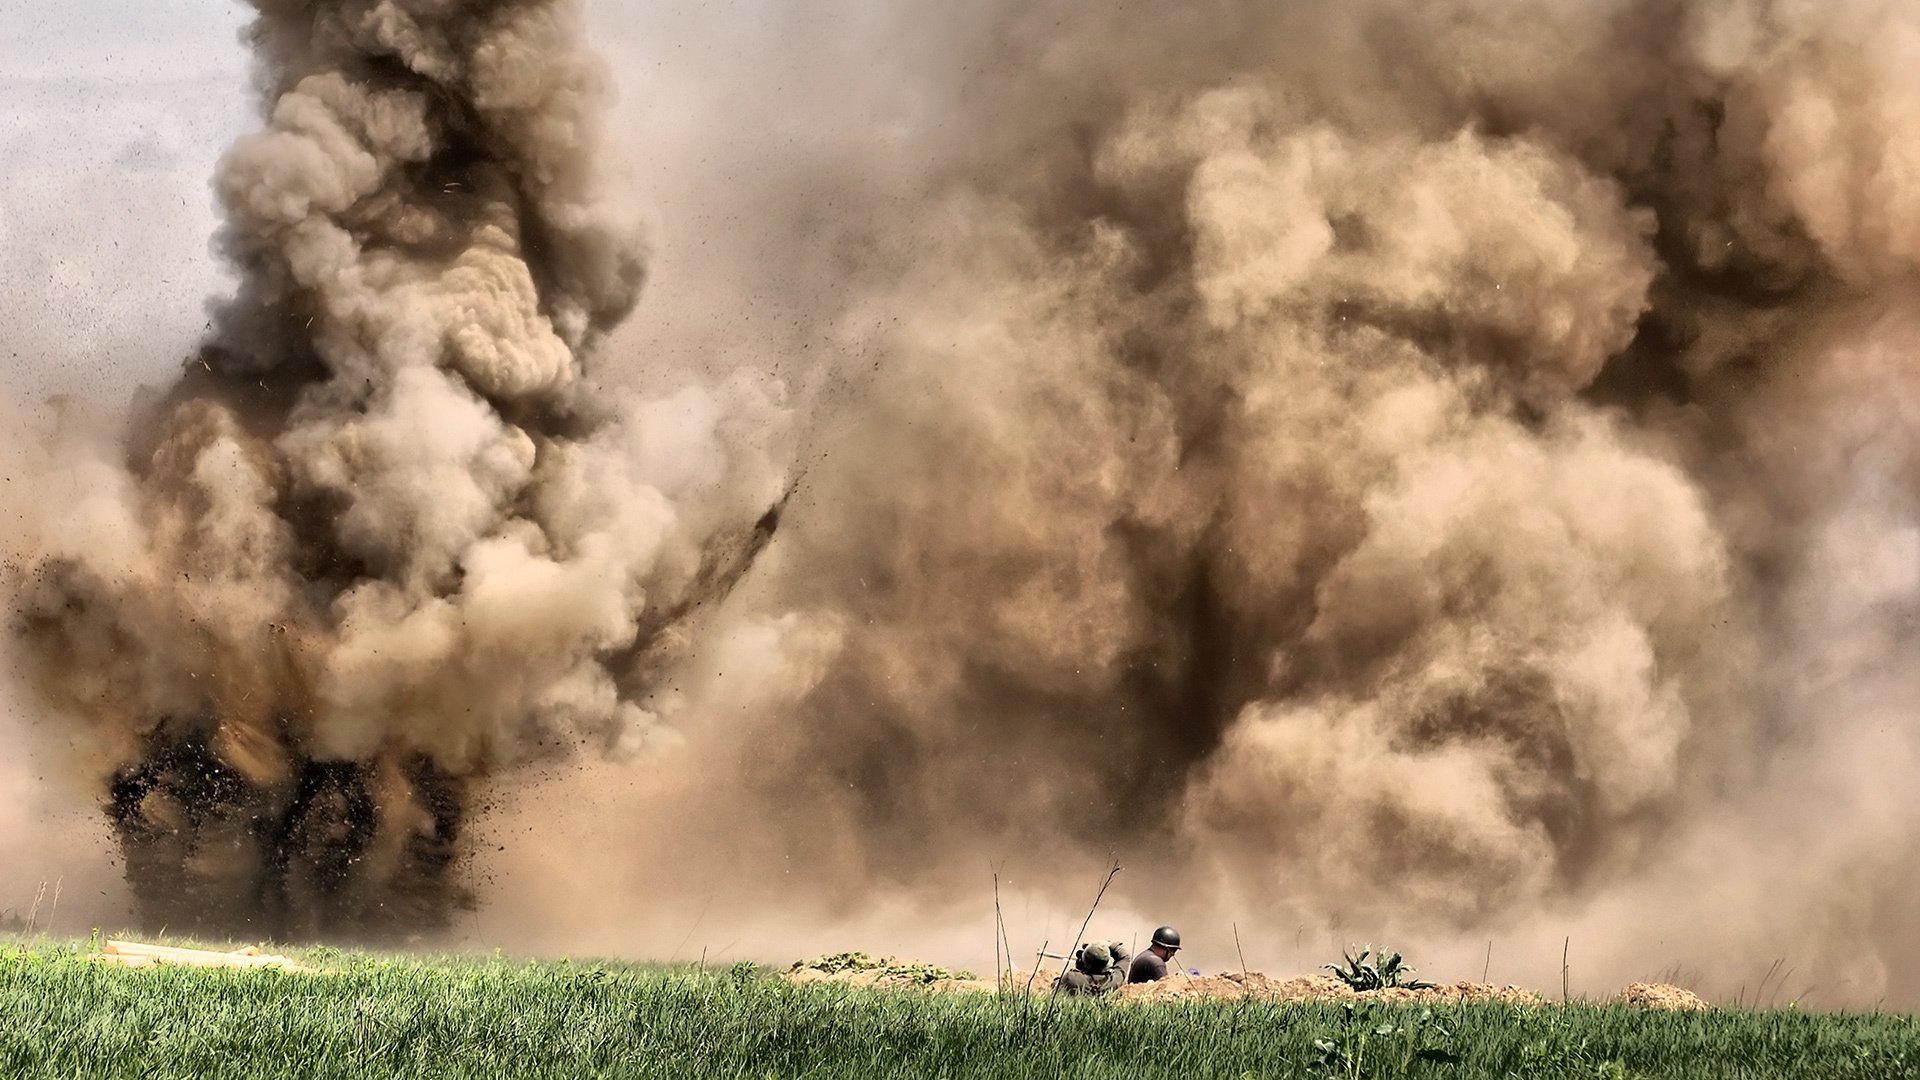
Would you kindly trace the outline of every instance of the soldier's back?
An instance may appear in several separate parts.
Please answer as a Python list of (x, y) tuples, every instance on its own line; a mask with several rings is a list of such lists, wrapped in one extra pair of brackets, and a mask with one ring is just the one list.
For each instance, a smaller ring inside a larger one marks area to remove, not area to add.
[(1144, 951), (1134, 958), (1129, 975), (1129, 981), (1135, 983), (1153, 982), (1166, 978), (1170, 972), (1165, 961), (1151, 951)]
[(1083, 996), (1098, 996), (1116, 989), (1123, 984), (1120, 973), (1116, 970), (1096, 975), (1092, 975), (1078, 969), (1070, 969), (1057, 978), (1053, 988), (1055, 992)]

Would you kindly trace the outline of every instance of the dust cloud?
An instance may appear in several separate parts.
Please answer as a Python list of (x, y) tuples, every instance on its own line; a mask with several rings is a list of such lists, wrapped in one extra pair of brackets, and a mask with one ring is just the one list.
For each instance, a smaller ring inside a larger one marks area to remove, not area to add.
[(726, 593), (775, 525), (781, 487), (767, 450), (781, 438), (777, 390), (747, 378), (661, 400), (592, 390), (582, 358), (633, 307), (645, 268), (637, 230), (597, 189), (597, 137), (609, 79), (584, 47), (577, 4), (262, 4), (249, 33), (267, 106), (265, 126), (227, 151), (214, 185), (226, 212), (219, 244), (241, 279), (179, 383), (141, 412), (118, 461), (74, 462), (89, 480), (27, 572), (19, 623), (34, 683), (111, 769), (105, 794), (143, 922), (179, 929), (257, 927), (279, 934), (432, 926), (469, 902), (456, 868), (479, 774), (589, 744), (619, 757), (651, 754), (673, 738), (634, 698), (682, 613)]
[[(1568, 939), (1576, 990), (1674, 970), (1730, 996), (1781, 957), (1816, 1003), (1913, 1002), (1914, 679), (1905, 670), (1920, 599), (1913, 276), (1920, 245), (1920, 16), (1893, 4), (1743, 0), (969, 5), (956, 11), (860, 6), (834, 18), (780, 3), (655, 16), (660, 37), (622, 36), (623, 8), (597, 6), (627, 99), (598, 143), (607, 85), (566, 3), (485, 4), (485, 15), (392, 1), (264, 8), (255, 36), (272, 114), (222, 165), (227, 247), (244, 281), (201, 358), (36, 577), (26, 635), (55, 714), (105, 740), (122, 781), (156, 765), (221, 783), (151, 782), (120, 813), (123, 846), (190, 868), (224, 921), (256, 917), (263, 879), (284, 929), (434, 922), (477, 887), (474, 938), (662, 956), (900, 940), (978, 966), (988, 954), (992, 871), (1009, 880), (1023, 938), (1075, 924), (1112, 854), (1124, 864), (1108, 921), (1182, 924), (1200, 962), (1231, 966), (1233, 927), (1256, 965), (1315, 964), (1342, 943), (1387, 938), (1430, 972), (1551, 983)], [(656, 309), (622, 332), (643, 262), (595, 176), (604, 153), (622, 154), (661, 198)], [(265, 813), (292, 840), (236, 844)], [(597, 382), (581, 366), (597, 353), (634, 370)]]

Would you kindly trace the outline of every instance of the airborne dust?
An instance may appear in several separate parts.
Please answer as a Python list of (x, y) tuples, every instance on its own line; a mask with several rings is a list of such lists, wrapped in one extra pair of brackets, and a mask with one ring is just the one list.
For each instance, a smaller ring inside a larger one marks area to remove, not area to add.
[[(659, 954), (734, 927), (913, 922), (920, 941), (972, 951), (991, 868), (1070, 909), (1119, 853), (1118, 904), (1217, 944), (1236, 923), (1258, 964), (1318, 963), (1333, 941), (1381, 938), (1457, 975), (1497, 939), (1505, 977), (1548, 983), (1569, 935), (1597, 986), (1680, 967), (1729, 996), (1780, 956), (1826, 1002), (1916, 1001), (1917, 679), (1906, 664), (1920, 615), (1920, 300), (1920, 11), (1888, 3), (1646, 0), (968, 5), (961, 11), (858, 9), (831, 20), (776, 1), (714, 19), (661, 20), (730, 92), (611, 100), (626, 71), (586, 50), (582, 20), (620, 22), (619, 3), (260, 2), (251, 32), (266, 117), (219, 165), (220, 246), (240, 280), (176, 385), (142, 405), (115, 453), (55, 456), (86, 493), (23, 535), (20, 665), (45, 703), (34, 737), (71, 739), (97, 779), (142, 921), (280, 934), (405, 932), (461, 924)], [(705, 211), (661, 228), (710, 298), (703, 329), (668, 257), (624, 338), (647, 264), (612, 158), (647, 159), (605, 120), (657, 110), (685, 119), (655, 173)]]

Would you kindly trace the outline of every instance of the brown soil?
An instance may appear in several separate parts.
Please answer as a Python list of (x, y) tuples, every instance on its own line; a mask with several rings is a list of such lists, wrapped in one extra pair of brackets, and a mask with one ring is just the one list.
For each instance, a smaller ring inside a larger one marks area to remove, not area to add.
[[(1266, 1002), (1357, 1001), (1436, 1004), (1497, 1003), (1534, 1006), (1550, 1004), (1540, 995), (1523, 987), (1461, 982), (1417, 990), (1396, 987), (1358, 993), (1331, 976), (1314, 973), (1280, 980), (1259, 972), (1233, 972), (1210, 975), (1172, 975), (1160, 982), (1124, 986), (1114, 994), (1119, 1001), (1152, 1003), (1254, 1000)], [(945, 980), (929, 983), (877, 970), (855, 970), (830, 973), (805, 967), (782, 976), (797, 984), (824, 983), (930, 992), (993, 992), (992, 980)], [(1706, 1009), (1711, 1006), (1688, 990), (1663, 984), (1634, 983), (1617, 999), (1631, 1005), (1665, 1009)], [(1013, 971), (1002, 977), (1009, 993), (1048, 993), (1056, 970), (1039, 972)]]
[(797, 984), (828, 983), (864, 987), (874, 987), (893, 990), (920, 990), (932, 992), (993, 992), (994, 984), (989, 980), (947, 979), (927, 982), (908, 975), (875, 969), (828, 972), (813, 968), (803, 968), (783, 974), (784, 979)]
[(1418, 1003), (1501, 1002), (1517, 1004), (1543, 1004), (1543, 1000), (1534, 992), (1513, 986), (1501, 987), (1469, 982), (1444, 985), (1429, 989), (1390, 988), (1359, 993), (1331, 976), (1306, 975), (1280, 981), (1258, 972), (1234, 972), (1211, 976), (1175, 975), (1156, 983), (1132, 985), (1120, 990), (1122, 1000), (1154, 1002), (1251, 999), (1280, 1002), (1343, 1000)]
[(1235, 973), (1209, 976), (1171, 975), (1157, 982), (1129, 985), (1118, 991), (1121, 1000), (1149, 1002), (1220, 1001), (1248, 998), (1275, 1001), (1292, 1001), (1356, 997), (1355, 993), (1336, 979), (1312, 975), (1285, 980), (1277, 980), (1260, 973)]
[(1684, 988), (1667, 984), (1651, 983), (1635, 983), (1630, 985), (1621, 993), (1619, 1000), (1626, 1004), (1649, 1008), (1684, 1011), (1694, 1011), (1710, 1009), (1710, 1005), (1696, 994)]
[(1383, 1001), (1405, 1001), (1435, 1004), (1442, 1003), (1499, 1003), (1519, 1005), (1545, 1005), (1547, 1001), (1534, 991), (1512, 985), (1502, 986), (1466, 981), (1423, 990), (1409, 990), (1390, 988), (1372, 992), (1360, 996)]

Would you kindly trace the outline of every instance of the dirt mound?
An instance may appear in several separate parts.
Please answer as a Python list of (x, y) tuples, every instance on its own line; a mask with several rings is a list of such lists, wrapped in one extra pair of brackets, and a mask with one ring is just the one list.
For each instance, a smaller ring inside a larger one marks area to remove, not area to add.
[(890, 957), (871, 957), (863, 953), (842, 953), (794, 964), (782, 977), (797, 984), (828, 982), (854, 986), (951, 992), (992, 992), (995, 988), (993, 982), (976, 979), (971, 972), (950, 970), (933, 965)]
[[(1350, 1001), (1429, 1005), (1491, 1003), (1531, 1006), (1550, 1004), (1542, 995), (1524, 988), (1465, 981), (1417, 989), (1395, 987), (1359, 992), (1329, 974), (1310, 974), (1281, 979), (1258, 972), (1233, 971), (1210, 975), (1175, 974), (1156, 982), (1123, 986), (1112, 995), (1118, 1001), (1146, 1003), (1221, 1002), (1247, 999), (1264, 1002)], [(872, 959), (860, 954), (843, 954), (796, 965), (782, 977), (797, 984), (819, 983), (934, 992), (995, 992), (994, 982), (924, 964), (888, 958)], [(1639, 1007), (1681, 1010), (1707, 1009), (1711, 1006), (1690, 991), (1666, 984), (1636, 983), (1626, 988), (1616, 1000)], [(1008, 971), (1002, 977), (1006, 993), (1049, 993), (1058, 970)]]
[(1295, 1001), (1356, 998), (1358, 994), (1337, 980), (1326, 976), (1309, 975), (1283, 980), (1273, 978), (1257, 972), (1234, 972), (1215, 975), (1172, 975), (1158, 982), (1129, 985), (1118, 992), (1122, 1000), (1152, 1002), (1255, 999), (1266, 1001)]
[(1123, 1000), (1151, 1002), (1252, 999), (1277, 1002), (1344, 1000), (1440, 1004), (1490, 1002), (1521, 1004), (1543, 1004), (1543, 999), (1531, 991), (1512, 986), (1500, 987), (1470, 981), (1422, 989), (1392, 988), (1361, 992), (1330, 976), (1307, 975), (1281, 980), (1256, 972), (1233, 972), (1209, 976), (1175, 975), (1155, 983), (1131, 985), (1118, 992)]
[(1648, 1008), (1684, 1011), (1708, 1010), (1710, 1004), (1691, 991), (1681, 987), (1658, 983), (1632, 983), (1622, 992), (1619, 999), (1622, 1003)]
[(1541, 1005), (1546, 1003), (1545, 999), (1533, 991), (1512, 985), (1502, 986), (1466, 981), (1422, 989), (1386, 988), (1357, 995), (1363, 998), (1382, 1001), (1412, 1002), (1432, 1004), (1475, 1003), (1498, 1003), (1528, 1005)]
[(826, 983), (900, 990), (923, 990), (935, 992), (993, 992), (995, 985), (989, 980), (955, 978), (925, 979), (913, 975), (881, 970), (844, 970), (831, 972), (809, 967), (804, 967), (784, 973), (783, 977), (794, 984)]
[(1250, 996), (1248, 989), (1240, 983), (1222, 976), (1171, 975), (1156, 982), (1126, 985), (1115, 992), (1120, 1000), (1150, 1002), (1176, 1002), (1210, 1000), (1233, 1000)]

